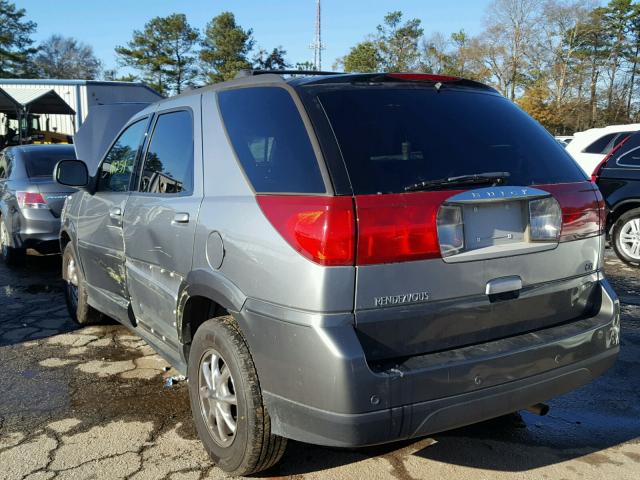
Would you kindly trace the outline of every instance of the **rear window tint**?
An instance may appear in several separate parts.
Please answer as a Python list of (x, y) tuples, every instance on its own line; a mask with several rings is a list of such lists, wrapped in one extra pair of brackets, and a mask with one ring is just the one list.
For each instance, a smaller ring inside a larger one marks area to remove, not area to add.
[(258, 193), (274, 193), (278, 192), (301, 193), (325, 193), (326, 189), (319, 168), (317, 159), (301, 117), (291, 96), (285, 89), (276, 87), (261, 87), (230, 90), (219, 93), (219, 103), (225, 125), (235, 151), (247, 176)]
[(52, 177), (54, 168), (58, 161), (66, 159), (75, 159), (75, 151), (73, 147), (65, 148), (66, 147), (59, 148), (29, 149), (23, 153), (25, 160), (25, 166), (28, 177)]
[(563, 147), (537, 123), (511, 102), (497, 95), (452, 88), (442, 88), (439, 92), (432, 88), (390, 87), (386, 86), (360, 87), (355, 86), (317, 92), (318, 96), (336, 135), (355, 194), (395, 193), (404, 192), (406, 186), (424, 181), (485, 172), (511, 172), (506, 184), (523, 185), (584, 181), (585, 177)]

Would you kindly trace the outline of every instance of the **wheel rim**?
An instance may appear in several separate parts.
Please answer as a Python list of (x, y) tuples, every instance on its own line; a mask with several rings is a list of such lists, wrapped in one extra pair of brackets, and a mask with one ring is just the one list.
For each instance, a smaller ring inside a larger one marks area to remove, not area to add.
[(201, 412), (212, 438), (220, 447), (229, 447), (235, 438), (237, 429), (237, 402), (235, 384), (229, 368), (222, 356), (215, 349), (208, 349), (201, 359), (199, 371), (199, 397)]
[(9, 235), (5, 223), (0, 221), (0, 245), (2, 252), (3, 255), (6, 256), (8, 251), (9, 243)]
[(78, 301), (78, 277), (76, 264), (74, 259), (70, 258), (67, 264), (66, 275), (66, 285), (67, 295), (74, 311), (78, 310), (77, 309)]
[(620, 249), (624, 254), (636, 260), (640, 260), (640, 218), (633, 218), (624, 224), (620, 230), (619, 239), (618, 241)]

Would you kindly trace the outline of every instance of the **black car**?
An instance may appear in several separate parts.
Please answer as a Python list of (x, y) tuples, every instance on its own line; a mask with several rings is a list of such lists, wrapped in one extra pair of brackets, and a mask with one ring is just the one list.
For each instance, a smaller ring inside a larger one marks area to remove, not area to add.
[(620, 259), (631, 265), (640, 266), (640, 132), (628, 137), (616, 146), (595, 171), (593, 179), (598, 186), (606, 202), (608, 213), (607, 228), (612, 246)]

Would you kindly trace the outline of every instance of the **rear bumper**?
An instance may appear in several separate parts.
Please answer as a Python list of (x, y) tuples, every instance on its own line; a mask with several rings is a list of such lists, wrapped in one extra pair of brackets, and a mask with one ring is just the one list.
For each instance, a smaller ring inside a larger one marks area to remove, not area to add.
[(36, 250), (41, 253), (52, 253), (59, 252), (60, 248), (59, 243), (60, 223), (60, 219), (53, 216), (49, 210), (43, 209), (38, 211), (35, 210), (15, 215), (13, 219), (14, 223), (12, 228), (14, 245), (19, 248), (31, 248)]
[[(518, 410), (567, 392), (591, 381), (613, 365), (619, 349), (619, 304), (615, 294), (605, 279), (601, 279), (602, 302), (598, 313), (590, 318), (538, 331), (468, 347), (412, 357), (397, 363), (373, 368), (368, 364), (352, 324), (346, 315), (313, 315), (288, 311), (249, 300), (237, 317), (247, 337), (257, 367), (266, 406), (271, 415), (273, 433), (304, 442), (341, 447), (362, 446), (421, 436), (481, 421)], [(300, 321), (306, 315), (308, 324), (304, 327)]]
[(510, 413), (563, 394), (594, 380), (614, 364), (618, 348), (603, 352), (597, 356), (565, 367), (561, 367), (538, 375), (473, 392), (361, 414), (340, 414), (312, 408), (272, 394), (265, 394), (265, 401), (272, 420), (276, 426), (273, 432), (308, 443), (341, 447), (365, 446), (424, 436), (464, 426)]

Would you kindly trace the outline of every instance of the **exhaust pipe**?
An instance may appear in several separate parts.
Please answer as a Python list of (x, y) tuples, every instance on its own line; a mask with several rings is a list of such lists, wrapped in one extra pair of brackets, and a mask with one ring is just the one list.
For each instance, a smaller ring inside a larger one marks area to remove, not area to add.
[(526, 410), (531, 413), (541, 416), (545, 416), (549, 411), (549, 406), (543, 403), (538, 403), (528, 407)]

